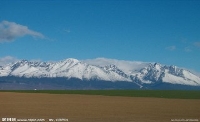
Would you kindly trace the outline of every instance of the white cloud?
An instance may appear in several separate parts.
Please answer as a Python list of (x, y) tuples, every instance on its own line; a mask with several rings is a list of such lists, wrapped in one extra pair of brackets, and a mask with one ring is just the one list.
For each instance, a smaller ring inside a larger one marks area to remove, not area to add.
[(64, 32), (69, 33), (72, 31), (69, 29), (64, 29)]
[(9, 56), (4, 57), (0, 58), (0, 66), (1, 66), (11, 63), (18, 61), (19, 59)]
[(0, 24), (0, 42), (11, 41), (19, 37), (21, 37), (27, 35), (34, 36), (32, 37), (44, 38), (44, 35), (38, 32), (31, 30), (26, 26), (21, 25), (14, 22), (4, 21), (3, 20)]
[(165, 49), (172, 51), (174, 51), (176, 48), (176, 46), (170, 46), (165, 48)]
[(91, 59), (81, 60), (84, 62), (91, 65), (95, 65), (103, 67), (107, 65), (111, 65), (111, 64), (115, 65), (120, 69), (126, 72), (127, 73), (133, 72), (133, 71), (142, 69), (144, 67), (148, 66), (150, 62), (133, 61), (129, 61), (121, 60), (113, 59), (101, 58), (97, 58), (95, 59)]

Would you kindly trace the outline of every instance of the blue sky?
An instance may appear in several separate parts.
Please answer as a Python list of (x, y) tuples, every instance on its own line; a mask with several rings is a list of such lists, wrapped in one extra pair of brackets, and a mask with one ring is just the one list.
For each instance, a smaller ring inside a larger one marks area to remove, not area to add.
[(14, 1), (8, 0), (0, 0), (0, 58), (8, 56), (14, 57), (18, 59), (39, 60), (45, 61), (54, 60), (62, 60), (67, 58), (86, 59), (91, 59), (101, 57), (124, 60), (128, 60), (150, 62), (157, 62), (164, 64), (171, 65), (171, 64), (190, 69), (200, 72), (200, 1), (198, 0), (125, 0), (87, 0), (83, 1), (79, 0), (71, 0), (53, 1), (47, 0), (41, 1), (37, 0), (33, 1), (18, 0)]

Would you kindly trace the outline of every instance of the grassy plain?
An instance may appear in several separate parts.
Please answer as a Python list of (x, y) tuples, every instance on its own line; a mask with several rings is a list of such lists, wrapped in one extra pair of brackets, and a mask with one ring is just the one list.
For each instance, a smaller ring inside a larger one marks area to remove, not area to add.
[(163, 98), (170, 98), (175, 99), (173, 98), (184, 99), (200, 99), (200, 91), (188, 90), (17, 90), (5, 91), (0, 91), (1, 92), (12, 92), (29, 93), (40, 93), (57, 94), (74, 94), (91, 95), (97, 95), (112, 96), (116, 96), (133, 97), (146, 97)]
[[(25, 118), (45, 118), (47, 122), (48, 122), (48, 119), (67, 118), (71, 122), (171, 122), (171, 120), (190, 119), (196, 120), (200, 121), (200, 99), (196, 96), (200, 95), (198, 91), (178, 91), (177, 95), (170, 95), (176, 97), (176, 98), (171, 97), (167, 98), (166, 92), (162, 93), (162, 97), (166, 98), (154, 98), (157, 97), (161, 97), (161, 91), (155, 96), (153, 91), (146, 95), (142, 94), (148, 91), (138, 91), (141, 95), (136, 95), (132, 93), (126, 93), (130, 90), (122, 91), (124, 90), (115, 91), (111, 90), (105, 91), (97, 90), (93, 91), (75, 91), (24, 91), (0, 92), (0, 118), (4, 117)], [(184, 92), (189, 92), (187, 94), (193, 96), (189, 98), (180, 94), (184, 94)], [(183, 99), (177, 99), (178, 92), (180, 97)], [(195, 98), (192, 94), (193, 92), (196, 94)], [(168, 91), (169, 93), (176, 91)]]

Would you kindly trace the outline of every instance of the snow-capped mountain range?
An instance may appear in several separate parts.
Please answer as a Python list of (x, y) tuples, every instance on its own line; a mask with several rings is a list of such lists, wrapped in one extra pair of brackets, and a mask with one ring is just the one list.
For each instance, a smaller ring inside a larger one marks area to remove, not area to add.
[(114, 82), (121, 81), (128, 82), (132, 82), (136, 84), (141, 87), (145, 85), (160, 83), (178, 84), (183, 85), (196, 86), (200, 86), (200, 77), (194, 74), (187, 70), (180, 68), (176, 66), (170, 66), (162, 65), (158, 63), (145, 62), (127, 61), (111, 59), (101, 58), (94, 59), (88, 60), (79, 60), (71, 58), (56, 62), (49, 62), (33, 61), (23, 60), (13, 63), (2, 66), (0, 66), (0, 77), (15, 76), (15, 77), (38, 78), (52, 78), (63, 77), (68, 79), (75, 78), (88, 81), (93, 80), (109, 81)]

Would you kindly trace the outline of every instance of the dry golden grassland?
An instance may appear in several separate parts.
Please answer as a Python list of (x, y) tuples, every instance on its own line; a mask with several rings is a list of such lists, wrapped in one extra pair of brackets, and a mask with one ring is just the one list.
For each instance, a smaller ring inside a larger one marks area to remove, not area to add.
[(155, 122), (169, 122), (175, 119), (195, 119), (200, 121), (200, 99), (174, 99), (158, 98), (126, 97), (112, 96), (90, 95), (84, 95), (62, 94), (56, 94), (34, 93), (24, 93), (4, 92), (0, 92), (0, 118), (4, 117), (23, 118), (44, 118), (48, 122), (48, 119), (53, 118), (53, 119), (60, 118), (67, 118), (69, 122)]

